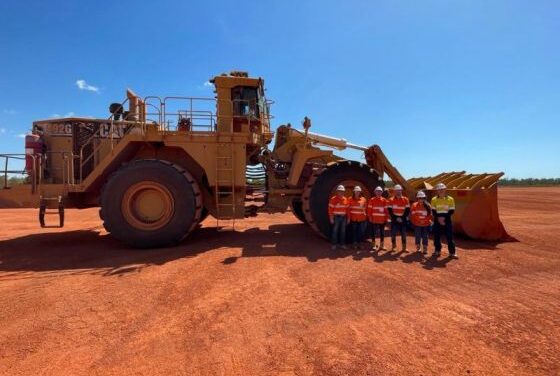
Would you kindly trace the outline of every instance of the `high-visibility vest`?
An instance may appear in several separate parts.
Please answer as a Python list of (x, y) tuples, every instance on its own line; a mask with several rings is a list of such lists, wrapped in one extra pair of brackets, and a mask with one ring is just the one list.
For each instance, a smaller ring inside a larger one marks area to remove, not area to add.
[(437, 214), (447, 214), (451, 210), (455, 210), (455, 203), (453, 197), (449, 196), (446, 196), (442, 198), (436, 196), (432, 198), (431, 203), (432, 209), (436, 211)]
[(331, 215), (345, 215), (347, 214), (348, 204), (348, 200), (345, 196), (340, 197), (336, 195), (332, 197), (331, 197), (329, 201), (328, 208), (328, 214)]
[(348, 199), (348, 214), (351, 221), (361, 222), (367, 220), (366, 213), (367, 205), (367, 201), (365, 197), (361, 197), (357, 199), (352, 197)]
[(411, 207), (410, 215), (410, 219), (413, 225), (418, 226), (429, 226), (432, 219), (431, 209), (427, 203), (419, 202), (414, 202)]
[(388, 221), (389, 216), (387, 208), (388, 204), (388, 200), (383, 197), (372, 197), (368, 203), (367, 210), (367, 214), (370, 222), (377, 224), (382, 224)]
[(393, 214), (393, 215), (398, 216), (403, 216), (406, 209), (410, 207), (408, 198), (403, 196), (399, 197), (393, 196), (389, 201), (389, 207), (392, 208)]

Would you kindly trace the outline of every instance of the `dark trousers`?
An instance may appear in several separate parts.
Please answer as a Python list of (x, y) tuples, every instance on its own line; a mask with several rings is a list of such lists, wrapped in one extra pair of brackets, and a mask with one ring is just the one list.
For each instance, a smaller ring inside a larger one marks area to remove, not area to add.
[(351, 221), (350, 224), (353, 244), (357, 244), (363, 241), (366, 233), (367, 227), (367, 221)]
[(371, 223), (372, 229), (372, 242), (376, 243), (375, 242), (375, 238), (377, 234), (378, 233), (379, 233), (379, 237), (381, 242), (385, 241), (384, 240), (385, 234), (385, 223), (379, 224), (375, 223)]
[(400, 232), (402, 243), (406, 243), (406, 232), (407, 228), (405, 219), (403, 218), (402, 217), (402, 222), (400, 223), (395, 220), (394, 219), (391, 223), (391, 235), (392, 243), (396, 245), (396, 235)]
[(423, 246), (427, 247), (428, 243), (429, 226), (416, 226), (414, 227), (415, 237), (415, 244), (418, 246), (422, 243)]
[(334, 222), (331, 226), (331, 241), (332, 245), (344, 245), (346, 238), (346, 233), (347, 219), (345, 215), (334, 215)]
[(450, 254), (455, 254), (455, 244), (453, 240), (453, 233), (452, 224), (450, 220), (446, 219), (445, 225), (440, 225), (436, 217), (433, 229), (435, 230), (433, 234), (434, 240), (435, 252), (441, 252), (442, 245), (441, 240), (441, 234), (444, 233), (446, 238), (447, 243)]

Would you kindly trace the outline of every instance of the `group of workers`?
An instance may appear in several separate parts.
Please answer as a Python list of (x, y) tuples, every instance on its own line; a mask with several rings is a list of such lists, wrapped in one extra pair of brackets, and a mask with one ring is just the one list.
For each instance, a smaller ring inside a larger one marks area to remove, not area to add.
[[(428, 253), (428, 234), (433, 231), (434, 249), (434, 257), (440, 256), (442, 247), (441, 238), (444, 234), (446, 238), (450, 258), (458, 258), (453, 238), (452, 222), (451, 218), (455, 210), (454, 198), (446, 194), (446, 186), (442, 183), (438, 183), (435, 188), (438, 194), (428, 202), (425, 192), (419, 191), (416, 196), (417, 200), (410, 205), (409, 199), (403, 195), (403, 187), (397, 184), (393, 189), (393, 196), (387, 199), (383, 195), (384, 189), (379, 186), (375, 188), (373, 197), (368, 200), (362, 195), (362, 190), (361, 186), (355, 186), (351, 197), (345, 197), (346, 188), (342, 185), (338, 186), (335, 195), (330, 198), (328, 209), (329, 219), (332, 227), (331, 236), (332, 249), (339, 247), (346, 249), (346, 230), (349, 226), (353, 248), (360, 248), (371, 234), (372, 241), (371, 246), (375, 250), (386, 250), (384, 241), (385, 237), (385, 228), (389, 223), (393, 251), (397, 251), (397, 235), (400, 235), (403, 252), (407, 252), (406, 241), (408, 223), (410, 222), (414, 229), (416, 252)], [(379, 244), (376, 243), (376, 237), (379, 237)]]

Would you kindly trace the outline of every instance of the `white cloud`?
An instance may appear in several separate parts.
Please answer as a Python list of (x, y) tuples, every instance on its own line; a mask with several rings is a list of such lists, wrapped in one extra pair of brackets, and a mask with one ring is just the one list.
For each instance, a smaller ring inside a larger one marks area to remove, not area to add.
[(99, 92), (99, 88), (95, 86), (87, 84), (87, 83), (85, 80), (81, 79), (75, 82), (77, 86), (80, 90), (83, 90), (90, 91), (98, 93)]
[(19, 135), (18, 133), (16, 137), (21, 138), (25, 138), (26, 134), (24, 133), (20, 133)]
[(57, 114), (59, 113), (54, 113), (50, 115), (50, 118), (56, 119), (57, 118), (64, 118), (75, 117), (76, 114), (73, 112), (68, 112), (63, 115)]
[(0, 128), (0, 134), (2, 134), (6, 133), (6, 128)]
[(12, 115), (17, 114), (17, 111), (12, 109), (4, 109), (3, 112), (5, 114)]
[(209, 81), (205, 81), (203, 84), (204, 87), (211, 87), (214, 85)]

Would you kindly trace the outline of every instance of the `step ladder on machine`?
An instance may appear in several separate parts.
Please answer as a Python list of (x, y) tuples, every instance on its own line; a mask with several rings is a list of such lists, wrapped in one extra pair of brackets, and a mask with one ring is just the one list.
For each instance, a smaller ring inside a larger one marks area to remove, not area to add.
[[(62, 196), (52, 197), (48, 197), (40, 196), (39, 215), (39, 220), (41, 228), (62, 228), (64, 225), (64, 205), (63, 201)], [(53, 215), (58, 214), (59, 220), (58, 225), (46, 225), (45, 220), (45, 215)], [(48, 209), (48, 203), (56, 200), (57, 204), (57, 209)]]
[(234, 154), (234, 146), (232, 142), (218, 145), (216, 159), (216, 179), (215, 196), (217, 217), (216, 224), (218, 231), (235, 231), (235, 225), (236, 208), (235, 183)]

